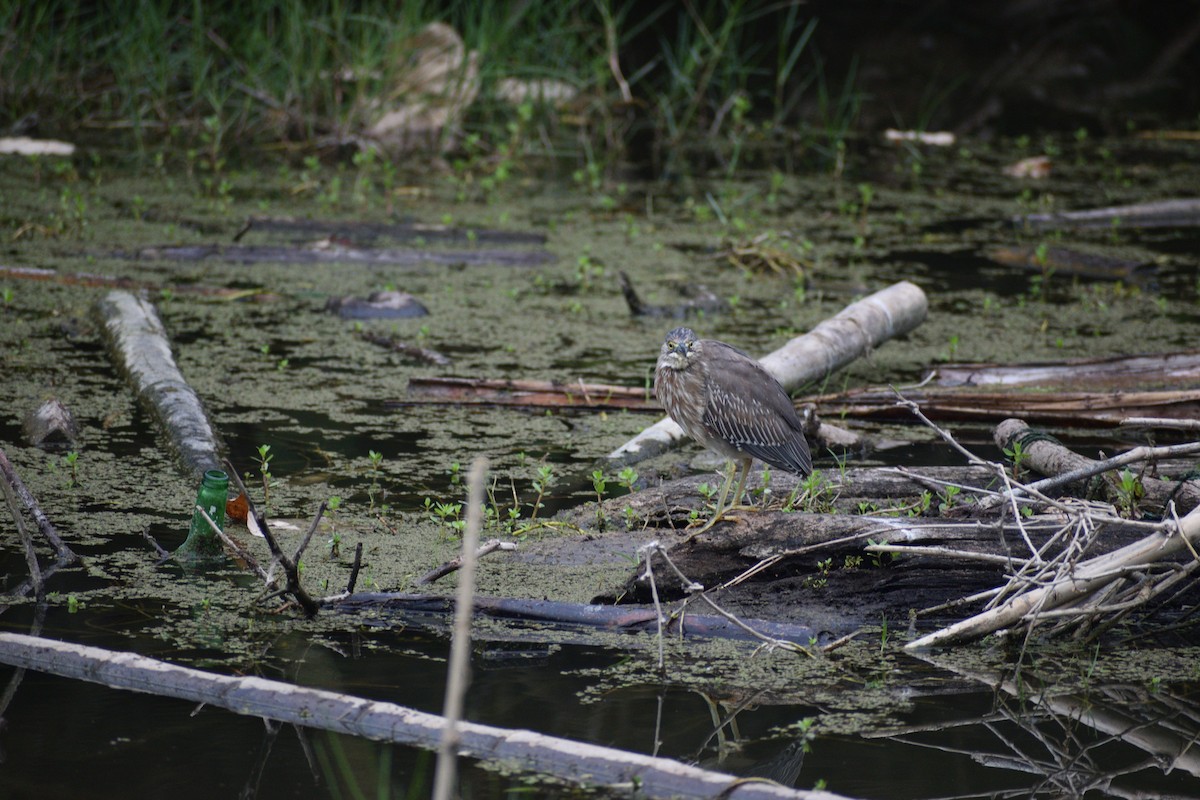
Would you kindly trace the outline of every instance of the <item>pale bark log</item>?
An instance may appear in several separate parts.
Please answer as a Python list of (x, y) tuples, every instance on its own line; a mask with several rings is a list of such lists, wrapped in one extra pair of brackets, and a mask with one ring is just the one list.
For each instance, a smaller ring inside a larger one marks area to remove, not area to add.
[[(117, 688), (168, 696), (227, 709), (239, 714), (267, 718), (382, 741), (436, 749), (445, 725), (445, 718), (392, 704), (255, 677), (226, 676), (171, 664), (131, 653), (113, 651), (14, 633), (0, 633), (0, 662)], [(838, 800), (839, 796), (827, 792), (797, 790), (766, 782), (739, 783), (738, 778), (663, 759), (526, 731), (468, 723), (461, 723), (461, 753), (472, 758), (519, 763), (523, 768), (574, 783), (638, 786), (640, 797), (763, 798), (790, 798), (804, 800)]]
[(160, 422), (185, 465), (198, 479), (207, 469), (221, 469), (216, 435), (206, 415), (200, 399), (179, 370), (173, 358), (167, 333), (152, 303), (127, 292), (117, 290), (109, 293), (97, 306), (109, 346), (139, 398)]

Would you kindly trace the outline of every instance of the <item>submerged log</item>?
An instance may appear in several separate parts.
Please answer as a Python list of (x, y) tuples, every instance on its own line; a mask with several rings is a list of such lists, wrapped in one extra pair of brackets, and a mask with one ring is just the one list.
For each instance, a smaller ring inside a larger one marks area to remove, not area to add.
[[(927, 301), (924, 292), (914, 284), (902, 281), (852, 304), (833, 317), (820, 323), (808, 333), (795, 338), (781, 348), (760, 359), (760, 363), (790, 392), (810, 382), (816, 382), (892, 337), (907, 333), (923, 321), (927, 311)], [(664, 418), (608, 455), (609, 460), (622, 464), (634, 463), (665, 451), (684, 438), (683, 430), (670, 418)]]
[[(1098, 496), (1130, 515), (1148, 511), (1160, 517), (1165, 512), (1168, 502), (1173, 501), (1179, 513), (1186, 513), (1200, 506), (1200, 482), (1192, 480), (1165, 480), (1149, 475), (1139, 475), (1134, 486), (1122, 486), (1121, 478), (1114, 472), (1109, 472), (1062, 487), (1071, 494), (1089, 498)], [(1058, 442), (1032, 429), (1023, 420), (1007, 419), (997, 426), (994, 433), (995, 444), (1003, 450), (1011, 452), (1015, 443), (1020, 443), (1023, 465), (1047, 477), (1051, 477), (1089, 468), (1099, 462), (1076, 453)]]
[(404, 266), (435, 265), (474, 265), (537, 266), (552, 262), (555, 256), (546, 250), (491, 249), (437, 250), (414, 248), (393, 248), (365, 249), (344, 245), (328, 240), (305, 246), (257, 245), (201, 245), (149, 247), (130, 252), (115, 251), (112, 256), (138, 260), (197, 261), (209, 259), (234, 263), (356, 263)]
[(160, 284), (136, 281), (128, 278), (90, 273), (60, 273), (56, 270), (43, 268), (4, 266), (0, 266), (0, 277), (51, 282), (62, 285), (70, 285), (117, 288), (155, 292), (169, 291), (175, 294), (209, 296), (225, 299), (240, 299), (246, 297), (253, 297), (257, 299), (268, 299), (275, 296), (271, 293), (261, 290), (234, 289), (186, 284)]
[(1101, 252), (1088, 252), (1066, 247), (1039, 248), (1032, 245), (990, 248), (986, 253), (990, 259), (1004, 265), (1019, 267), (1027, 270), (1103, 280), (1146, 280), (1157, 269), (1152, 262), (1133, 260)]
[(361, 331), (358, 336), (365, 341), (375, 344), (427, 364), (438, 366), (449, 366), (452, 362), (448, 357), (438, 351), (401, 341), (391, 336), (375, 334), (365, 331)]
[(946, 387), (969, 386), (1036, 386), (1043, 390), (1050, 387), (1094, 390), (1101, 388), (1145, 388), (1149, 386), (1191, 388), (1200, 382), (1200, 351), (1190, 350), (1166, 353), (1016, 364), (973, 363), (961, 362), (942, 365), (935, 370), (937, 384)]
[[(475, 597), (474, 605), (475, 614), (498, 619), (627, 633), (656, 633), (659, 616), (653, 608), (633, 608), (608, 604), (580, 604), (546, 600), (511, 598)], [(406, 613), (423, 615), (434, 614), (450, 616), (454, 610), (454, 599), (446, 596), (397, 593), (359, 593), (330, 600), (326, 607), (336, 611), (354, 611), (385, 610), (402, 616)], [(724, 617), (690, 613), (685, 620), (672, 620), (662, 629), (676, 636), (747, 640), (755, 638)], [(806, 646), (818, 634), (811, 626), (756, 619), (742, 620), (766, 636)]]
[(234, 238), (235, 243), (251, 231), (281, 231), (335, 237), (347, 237), (359, 241), (381, 238), (403, 241), (408, 240), (441, 241), (468, 243), (477, 241), (504, 244), (546, 244), (546, 234), (526, 231), (511, 231), (458, 227), (411, 222), (382, 223), (353, 220), (318, 220), (293, 217), (274, 217), (250, 216), (243, 227)]
[[(181, 666), (127, 652), (120, 652), (12, 633), (0, 633), (0, 662), (115, 688), (171, 697), (223, 708), (238, 714), (266, 718), (373, 740), (436, 749), (447, 723), (443, 717), (388, 703), (261, 678), (226, 676)], [(459, 724), (460, 754), (473, 758), (519, 765), (522, 769), (574, 783), (637, 786), (640, 797), (749, 798), (793, 798), (797, 800), (839, 800), (828, 792), (790, 789), (770, 782), (743, 781), (733, 776), (684, 765), (674, 761), (536, 733), (466, 722)]]
[(1015, 217), (1013, 223), (1038, 230), (1053, 228), (1135, 228), (1200, 226), (1200, 198), (1175, 199), (1121, 206), (1044, 214), (1034, 214)]
[(98, 303), (97, 308), (111, 352), (139, 398), (160, 423), (183, 462), (197, 481), (208, 470), (221, 468), (217, 438), (199, 398), (177, 367), (172, 355), (167, 333), (154, 307), (150, 302), (123, 291), (112, 291)]
[(400, 400), (388, 401), (388, 407), (428, 404), (496, 405), (526, 407), (568, 408), (578, 410), (624, 409), (636, 411), (661, 411), (661, 406), (642, 389), (605, 384), (571, 383), (525, 380), (412, 377), (409, 382), (407, 398)]

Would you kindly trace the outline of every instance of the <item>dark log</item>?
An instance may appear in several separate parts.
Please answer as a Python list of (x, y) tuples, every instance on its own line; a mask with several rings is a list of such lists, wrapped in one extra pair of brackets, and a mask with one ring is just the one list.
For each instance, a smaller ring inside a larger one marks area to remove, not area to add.
[(143, 290), (151, 292), (161, 292), (168, 291), (174, 294), (208, 296), (229, 299), (237, 299), (248, 297), (260, 300), (274, 298), (274, 294), (261, 290), (236, 289), (185, 284), (161, 284), (137, 281), (128, 278), (88, 273), (60, 273), (53, 269), (7, 266), (0, 266), (0, 277), (19, 279), (45, 281), (63, 285), (118, 288), (130, 290)]
[(988, 257), (1001, 264), (1023, 268), (1032, 271), (1103, 280), (1141, 281), (1149, 279), (1156, 270), (1156, 265), (1146, 261), (1136, 261), (1100, 252), (1086, 252), (1072, 248), (1060, 247), (1041, 248), (1031, 245), (992, 248), (987, 251)]
[(664, 317), (680, 319), (700, 313), (716, 313), (728, 310), (728, 305), (704, 286), (697, 286), (690, 291), (691, 297), (680, 303), (670, 306), (647, 304), (641, 300), (626, 272), (618, 271), (619, 286), (633, 316)]
[[(568, 627), (580, 627), (626, 633), (655, 633), (657, 629), (657, 612), (652, 608), (635, 608), (606, 604), (582, 604), (530, 599), (475, 597), (474, 612), (487, 617), (534, 623), (547, 623)], [(454, 602), (449, 596), (394, 593), (358, 593), (328, 602), (328, 609), (342, 611), (386, 610), (401, 615), (452, 615)], [(684, 618), (671, 620), (663, 629), (673, 635), (750, 640), (755, 638), (727, 619), (716, 615), (688, 614)], [(770, 637), (807, 646), (817, 635), (817, 630), (808, 626), (756, 619), (744, 619), (744, 623)]]

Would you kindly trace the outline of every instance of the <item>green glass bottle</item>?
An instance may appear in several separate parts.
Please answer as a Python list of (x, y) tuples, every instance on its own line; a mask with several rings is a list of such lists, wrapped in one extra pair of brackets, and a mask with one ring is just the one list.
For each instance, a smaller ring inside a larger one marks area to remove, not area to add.
[[(223, 551), (222, 542), (198, 510), (194, 510), (187, 539), (176, 552), (176, 557), (194, 558), (210, 558), (221, 555)], [(227, 473), (220, 470), (213, 469), (205, 472), (195, 504), (202, 508), (223, 531), (229, 480)]]

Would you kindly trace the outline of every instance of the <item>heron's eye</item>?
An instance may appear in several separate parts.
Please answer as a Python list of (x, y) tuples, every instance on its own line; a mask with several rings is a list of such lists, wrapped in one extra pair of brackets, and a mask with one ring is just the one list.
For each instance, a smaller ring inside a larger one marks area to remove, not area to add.
[(667, 340), (667, 345), (668, 349), (674, 349), (676, 345), (676, 341), (672, 339)]

